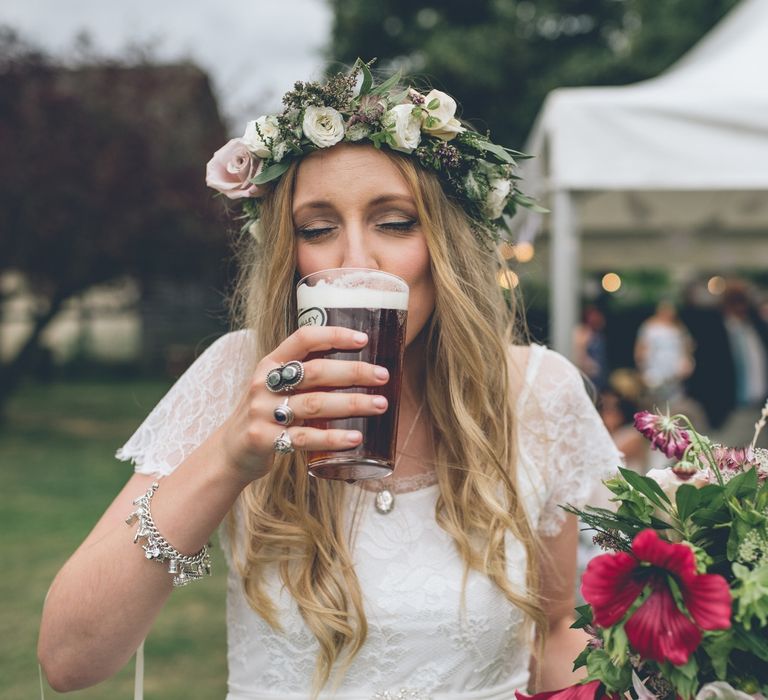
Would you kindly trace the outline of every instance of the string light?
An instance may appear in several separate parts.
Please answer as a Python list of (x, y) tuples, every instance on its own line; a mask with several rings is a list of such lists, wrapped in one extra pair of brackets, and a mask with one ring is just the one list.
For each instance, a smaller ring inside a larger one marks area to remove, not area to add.
[(602, 287), (606, 292), (613, 293), (620, 289), (622, 281), (619, 275), (611, 272), (612, 273), (607, 273), (603, 276), (601, 281)]
[(497, 277), (499, 285), (505, 289), (511, 289), (517, 287), (519, 283), (518, 275), (513, 270), (503, 269), (505, 270), (500, 270)]
[(522, 263), (530, 262), (533, 258), (535, 253), (534, 246), (529, 242), (522, 242), (514, 246), (514, 254), (518, 261)]
[(717, 275), (710, 278), (707, 283), (707, 288), (710, 294), (715, 295), (720, 295), (724, 293), (726, 288), (726, 280), (721, 276)]

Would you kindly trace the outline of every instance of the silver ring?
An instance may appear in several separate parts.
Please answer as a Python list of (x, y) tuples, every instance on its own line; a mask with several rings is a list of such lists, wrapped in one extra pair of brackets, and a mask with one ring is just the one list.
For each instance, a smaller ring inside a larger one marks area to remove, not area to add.
[(274, 451), (279, 454), (289, 454), (295, 452), (290, 436), (286, 431), (282, 431), (280, 435), (274, 440), (273, 447)]
[(265, 383), (267, 389), (274, 393), (278, 393), (290, 391), (298, 385), (304, 379), (304, 369), (303, 364), (299, 361), (294, 360), (280, 365), (280, 366), (272, 369), (267, 373)]
[(293, 422), (295, 418), (295, 414), (292, 408), (288, 405), (289, 397), (286, 397), (281, 404), (274, 409), (273, 414), (275, 422), (286, 427), (290, 426)]

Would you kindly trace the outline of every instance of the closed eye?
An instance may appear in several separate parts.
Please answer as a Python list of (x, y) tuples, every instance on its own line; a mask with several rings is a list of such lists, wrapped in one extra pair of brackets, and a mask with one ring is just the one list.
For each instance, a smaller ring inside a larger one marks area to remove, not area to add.
[(400, 232), (404, 233), (409, 232), (415, 228), (417, 224), (416, 220), (411, 219), (407, 220), (402, 220), (388, 221), (378, 224), (378, 227), (389, 231)]
[(323, 226), (321, 227), (301, 228), (297, 230), (297, 236), (306, 241), (310, 241), (319, 239), (335, 230), (336, 226)]

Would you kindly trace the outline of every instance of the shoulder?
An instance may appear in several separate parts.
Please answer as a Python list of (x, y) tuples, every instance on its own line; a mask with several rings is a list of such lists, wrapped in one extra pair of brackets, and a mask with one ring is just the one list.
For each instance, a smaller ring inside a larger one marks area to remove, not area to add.
[(520, 401), (519, 408), (534, 407), (545, 412), (560, 414), (563, 407), (584, 404), (594, 404), (594, 388), (591, 383), (573, 363), (561, 354), (542, 345), (510, 347), (510, 372), (512, 387)]

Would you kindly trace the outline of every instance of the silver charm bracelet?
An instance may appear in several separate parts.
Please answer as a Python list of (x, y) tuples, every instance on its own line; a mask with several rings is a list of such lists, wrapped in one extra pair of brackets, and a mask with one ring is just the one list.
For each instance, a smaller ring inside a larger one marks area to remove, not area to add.
[(146, 540), (140, 544), (144, 550), (146, 558), (161, 563), (168, 561), (168, 573), (173, 575), (173, 586), (181, 587), (206, 575), (211, 576), (211, 564), (208, 549), (208, 545), (204, 545), (200, 551), (193, 555), (183, 555), (170, 544), (159, 532), (152, 518), (150, 510), (150, 502), (155, 492), (159, 486), (158, 482), (154, 482), (146, 493), (134, 500), (133, 505), (138, 506), (125, 521), (129, 526), (138, 521), (138, 527), (133, 539), (134, 543), (138, 543), (142, 539)]

